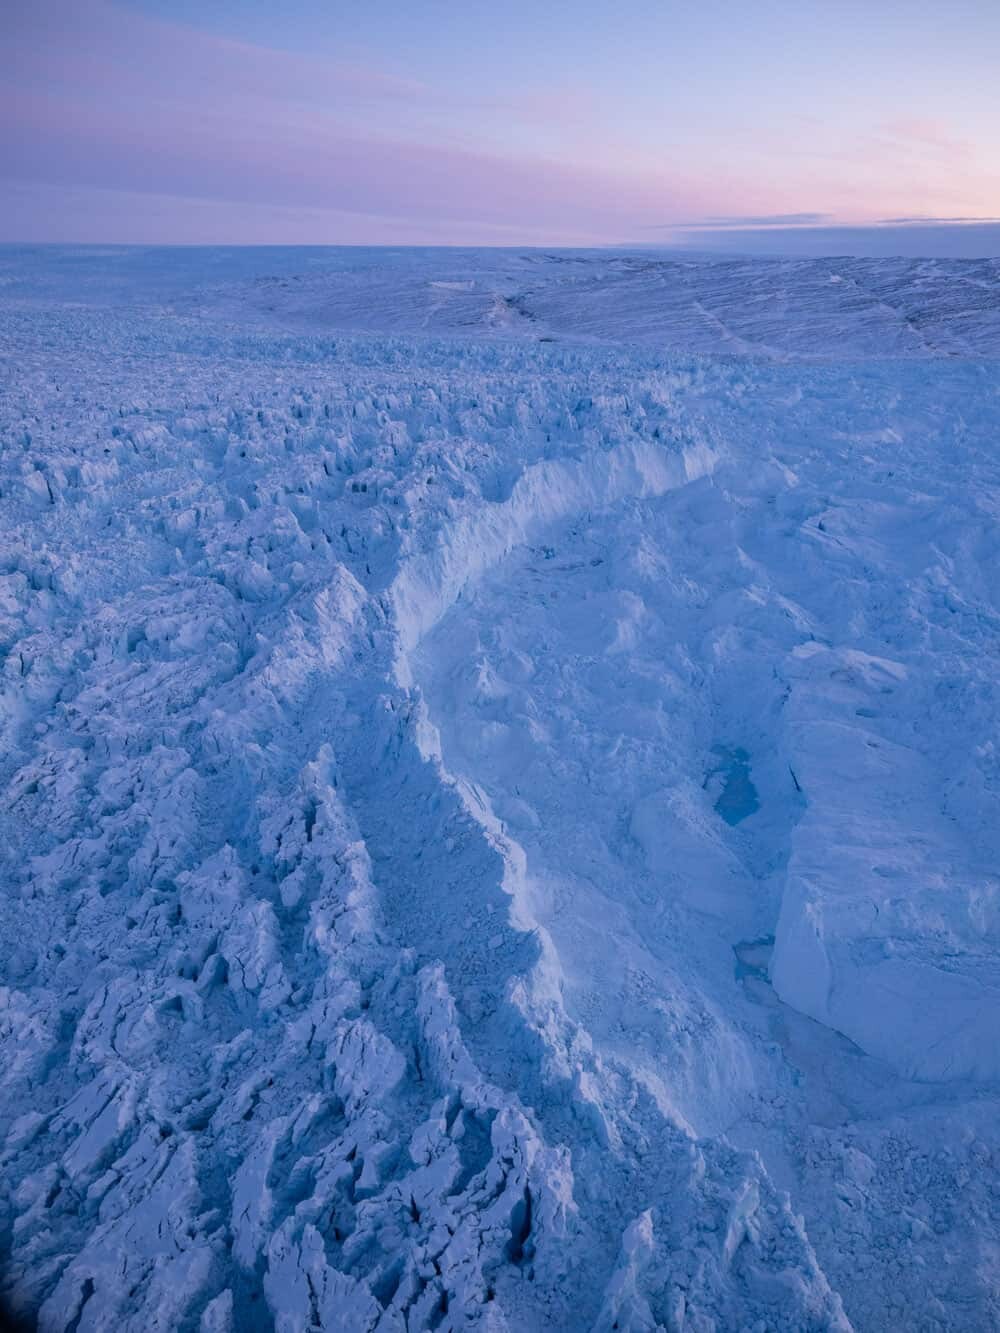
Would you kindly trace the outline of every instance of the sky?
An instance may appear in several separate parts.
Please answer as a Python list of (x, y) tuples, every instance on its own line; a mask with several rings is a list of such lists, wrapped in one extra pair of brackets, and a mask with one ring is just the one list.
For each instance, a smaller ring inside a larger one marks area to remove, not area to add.
[(703, 249), (821, 252), (1000, 253), (1000, 4), (995, 0), (829, 0), (575, 0), (283, 0), (0, 0), (0, 240), (159, 243), (561, 245), (688, 245)]

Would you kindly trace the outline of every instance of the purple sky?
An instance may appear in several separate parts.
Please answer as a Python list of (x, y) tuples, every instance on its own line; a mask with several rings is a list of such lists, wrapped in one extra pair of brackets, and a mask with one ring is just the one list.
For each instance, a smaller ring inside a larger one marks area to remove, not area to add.
[[(781, 0), (704, 0), (697, 6), (654, 0), (494, 4), (392, 0), (304, 0), (300, 3), (173, 0), (7, 0), (0, 46), (1, 239), (225, 243), (662, 244), (686, 238), (702, 246), (758, 246), (804, 233), (842, 237), (844, 224), (876, 227), (885, 245), (884, 219), (985, 219), (1000, 216), (1000, 4), (960, 0), (947, 7), (908, 0), (823, 5)], [(947, 246), (1000, 250), (1000, 230), (949, 222), (920, 229), (924, 246), (948, 232)], [(894, 223), (891, 235), (916, 237), (917, 222)]]

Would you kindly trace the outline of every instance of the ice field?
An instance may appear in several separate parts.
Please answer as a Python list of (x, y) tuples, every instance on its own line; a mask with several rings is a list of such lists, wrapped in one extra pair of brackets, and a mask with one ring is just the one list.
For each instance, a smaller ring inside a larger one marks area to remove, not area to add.
[(4, 1301), (27, 1326), (64, 1333), (453, 1330), (672, 1333), (990, 1330), (1000, 1318), (1000, 261), (702, 261), (610, 252), (36, 249), (0, 248), (0, 1245)]

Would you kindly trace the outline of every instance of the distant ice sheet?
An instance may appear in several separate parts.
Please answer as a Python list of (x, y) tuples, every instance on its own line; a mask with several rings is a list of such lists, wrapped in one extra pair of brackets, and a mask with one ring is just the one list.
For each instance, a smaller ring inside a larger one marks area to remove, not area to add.
[(1000, 354), (1000, 259), (940, 260), (827, 258), (790, 260), (694, 259), (664, 252), (320, 248), (184, 248), (0, 247), (0, 290), (12, 301), (82, 301), (88, 304), (163, 307), (179, 314), (306, 332), (362, 332), (640, 343), (675, 353), (750, 355), (774, 358), (993, 356)]

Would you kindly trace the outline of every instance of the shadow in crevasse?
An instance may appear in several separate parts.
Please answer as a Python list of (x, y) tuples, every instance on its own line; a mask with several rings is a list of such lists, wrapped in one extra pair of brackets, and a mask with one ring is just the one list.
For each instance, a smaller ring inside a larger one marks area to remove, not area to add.
[(11, 1310), (7, 1301), (0, 1299), (0, 1333), (34, 1333), (38, 1326), (36, 1320), (17, 1315)]
[(712, 751), (718, 762), (706, 775), (704, 787), (716, 796), (714, 808), (728, 825), (734, 826), (760, 809), (758, 793), (750, 775), (750, 757), (746, 750), (738, 746), (731, 747), (722, 744), (713, 746)]

